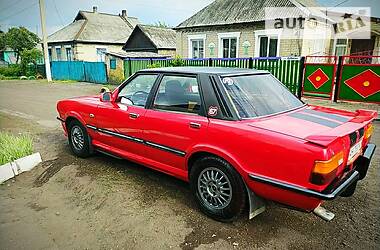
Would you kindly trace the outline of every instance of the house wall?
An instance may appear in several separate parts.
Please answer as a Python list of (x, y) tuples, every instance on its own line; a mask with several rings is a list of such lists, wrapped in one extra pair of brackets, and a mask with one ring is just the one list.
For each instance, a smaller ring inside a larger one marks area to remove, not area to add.
[[(219, 57), (219, 40), (218, 35), (219, 33), (240, 32), (240, 35), (238, 45), (238, 53), (237, 57), (252, 57), (257, 56), (257, 51), (255, 54), (255, 50), (257, 45), (255, 39), (255, 31), (264, 30), (264, 23), (259, 24), (233, 25), (228, 26), (212, 27), (207, 27), (177, 30), (176, 35), (176, 40), (177, 46), (176, 53), (185, 58), (189, 57), (189, 36), (199, 35), (200, 36), (205, 35), (205, 57)], [(312, 44), (303, 42), (303, 40), (297, 39), (281, 39), (280, 35), (279, 56), (294, 56), (305, 55), (312, 52)], [(246, 52), (242, 44), (247, 41), (250, 43), (250, 48), (249, 46)], [(209, 45), (215, 43), (215, 48), (212, 54)]]
[(77, 60), (96, 62), (98, 61), (97, 48), (105, 48), (107, 52), (117, 52), (122, 50), (122, 43), (121, 45), (117, 45), (97, 44), (91, 44), (77, 43), (74, 48), (75, 58)]
[(67, 47), (71, 48), (72, 52), (72, 57), (74, 61), (74, 53), (73, 55), (74, 48), (72, 43), (55, 43), (53, 44), (48, 44), (49, 51), (50, 49), (51, 51), (51, 61), (58, 61), (57, 53), (56, 52), (56, 48), (60, 48), (61, 50), (61, 61), (67, 61), (66, 50)]
[[(125, 80), (124, 69), (124, 62), (121, 58), (110, 55), (106, 55), (106, 59), (105, 61), (108, 79), (108, 80), (110, 83), (119, 84), (123, 81)], [(115, 59), (116, 61), (116, 69), (111, 69), (110, 66), (110, 61), (111, 59)]]
[[(205, 57), (218, 57), (219, 43), (218, 33), (240, 32), (240, 34), (237, 57), (247, 57), (258, 56), (258, 41), (255, 41), (255, 31), (257, 35), (266, 28), (262, 21), (261, 23), (225, 25), (226, 26), (212, 26), (177, 30), (176, 34), (177, 44), (177, 53), (183, 57), (189, 57), (189, 41), (188, 37), (194, 35), (206, 35), (205, 46)], [(272, 31), (274, 34), (279, 33), (279, 56), (303, 56), (313, 54), (323, 55), (328, 54), (331, 48), (329, 34), (327, 33), (327, 37), (325, 40), (317, 39), (312, 40), (300, 39), (289, 39), (281, 38), (281, 35), (279, 31)], [(211, 43), (215, 44), (214, 54), (210, 54), (209, 44)], [(248, 49), (246, 54), (243, 45), (247, 40), (251, 45)], [(328, 32), (323, 26), (318, 32)]]
[(176, 49), (158, 49), (158, 51), (157, 51), (159, 55), (174, 57), (175, 57), (176, 53)]
[(53, 62), (58, 60), (56, 51), (56, 47), (60, 47), (62, 52), (61, 61), (67, 61), (66, 51), (65, 48), (70, 46), (72, 50), (72, 60), (86, 61), (93, 62), (98, 62), (97, 48), (105, 48), (107, 52), (114, 51), (112, 52), (117, 52), (122, 50), (122, 44), (118, 45), (100, 44), (74, 43), (76, 44), (70, 43), (56, 43), (48, 44), (49, 49), (51, 49), (51, 57)]

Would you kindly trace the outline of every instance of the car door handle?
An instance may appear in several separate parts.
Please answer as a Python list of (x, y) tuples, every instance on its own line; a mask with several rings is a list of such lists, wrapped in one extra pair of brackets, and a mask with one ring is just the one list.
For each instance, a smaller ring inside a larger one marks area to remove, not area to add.
[(139, 117), (139, 114), (134, 113), (130, 113), (129, 116), (131, 118), (135, 119)]
[(198, 129), (201, 128), (201, 124), (193, 122), (190, 122), (189, 126), (192, 128)]

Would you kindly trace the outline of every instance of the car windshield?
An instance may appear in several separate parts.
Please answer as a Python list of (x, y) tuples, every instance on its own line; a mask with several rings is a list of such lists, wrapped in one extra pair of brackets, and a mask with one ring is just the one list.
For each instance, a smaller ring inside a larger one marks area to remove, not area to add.
[(305, 104), (297, 98), (280, 82), (273, 76), (269, 74), (257, 74), (255, 75), (246, 75), (227, 77), (222, 77), (222, 82), (228, 94), (241, 118), (252, 118), (260, 116), (264, 116), (286, 111), (300, 107)]

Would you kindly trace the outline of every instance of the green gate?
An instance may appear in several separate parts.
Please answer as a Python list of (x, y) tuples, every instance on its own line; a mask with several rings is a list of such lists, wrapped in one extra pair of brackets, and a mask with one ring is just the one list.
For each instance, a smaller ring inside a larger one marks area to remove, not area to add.
[(362, 102), (380, 103), (380, 56), (343, 56), (340, 77), (338, 95), (339, 100)]
[(333, 87), (335, 80), (335, 75), (337, 64), (337, 56), (306, 56), (304, 71), (304, 75), (302, 93), (303, 96), (307, 96), (326, 99), (331, 99), (333, 94)]

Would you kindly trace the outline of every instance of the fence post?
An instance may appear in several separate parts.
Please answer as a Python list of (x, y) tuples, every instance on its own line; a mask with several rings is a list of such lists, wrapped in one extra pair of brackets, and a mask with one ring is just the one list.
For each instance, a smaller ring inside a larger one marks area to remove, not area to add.
[(208, 66), (211, 67), (213, 66), (213, 63), (212, 58), (209, 58), (208, 62)]
[(303, 81), (304, 77), (305, 58), (304, 56), (303, 56), (300, 58), (299, 73), (298, 85), (297, 92), (297, 96), (300, 100), (302, 96)]
[(253, 69), (253, 58), (251, 57), (249, 57), (249, 61), (248, 66), (249, 69)]
[(338, 98), (339, 86), (340, 86), (341, 74), (343, 62), (343, 56), (339, 56), (338, 59), (338, 63), (336, 75), (335, 80), (333, 98), (333, 102), (337, 102)]

